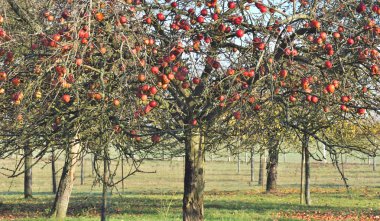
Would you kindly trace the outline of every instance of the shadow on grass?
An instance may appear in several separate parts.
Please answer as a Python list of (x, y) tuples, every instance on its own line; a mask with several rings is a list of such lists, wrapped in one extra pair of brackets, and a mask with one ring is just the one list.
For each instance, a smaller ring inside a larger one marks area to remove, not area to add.
[[(368, 212), (361, 209), (356, 209), (351, 207), (331, 206), (307, 206), (303, 205), (279, 202), (274, 202), (273, 198), (278, 197), (268, 194), (259, 194), (256, 196), (252, 195), (252, 198), (226, 200), (226, 196), (222, 196), (218, 199), (208, 200), (206, 195), (205, 209), (211, 211), (224, 211), (228, 213), (232, 213), (239, 211), (246, 213), (253, 213), (266, 215), (270, 214), (274, 214), (278, 212), (297, 211), (332, 211), (332, 212), (357, 210), (359, 213)], [(159, 215), (165, 213), (170, 210), (170, 214), (181, 215), (182, 199), (177, 195), (141, 195), (134, 194), (125, 196), (113, 195), (109, 202), (109, 215), (133, 215), (137, 216), (148, 215)], [(51, 193), (37, 193), (34, 199), (26, 200), (11, 194), (7, 196), (2, 195), (3, 202), (0, 201), (0, 218), (10, 216), (22, 218), (23, 217), (47, 217), (49, 213), (54, 197)], [(99, 193), (75, 193), (70, 200), (68, 215), (74, 217), (84, 216), (88, 217), (99, 216), (101, 198)], [(380, 210), (376, 210), (375, 213), (380, 213)], [(18, 193), (17, 196), (23, 196)]]

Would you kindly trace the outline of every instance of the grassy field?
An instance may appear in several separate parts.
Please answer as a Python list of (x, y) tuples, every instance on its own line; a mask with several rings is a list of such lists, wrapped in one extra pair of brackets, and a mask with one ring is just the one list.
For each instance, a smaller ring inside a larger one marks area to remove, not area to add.
[[(300, 173), (299, 164), (289, 158), (289, 162), (280, 162), (278, 183), (279, 191), (273, 194), (265, 194), (262, 186), (258, 186), (256, 181), (250, 184), (249, 164), (244, 163), (244, 158), (238, 175), (236, 162), (223, 162), (215, 161), (206, 163), (206, 187), (205, 206), (206, 220), (380, 220), (380, 172), (373, 172), (371, 166), (366, 164), (344, 164), (344, 171), (352, 190), (348, 194), (336, 169), (330, 164), (312, 163), (312, 206), (299, 205), (299, 193)], [(183, 161), (148, 161), (141, 167), (144, 171), (156, 173), (140, 173), (132, 176), (126, 180), (124, 193), (119, 184), (110, 194), (110, 220), (181, 220), (181, 193), (183, 185)], [(54, 197), (51, 193), (51, 187), (50, 166), (40, 163), (33, 170), (33, 183), (34, 199), (25, 201), (22, 194), (23, 186), (23, 177), (10, 179), (0, 174), (0, 220), (45, 220)], [(85, 160), (85, 184), (80, 186), (79, 177), (75, 181), (72, 199), (69, 208), (69, 220), (98, 220), (101, 186), (94, 184), (89, 160)], [(1, 165), (12, 165), (12, 160), (3, 161)], [(258, 166), (256, 163), (255, 173), (256, 179), (258, 172)]]

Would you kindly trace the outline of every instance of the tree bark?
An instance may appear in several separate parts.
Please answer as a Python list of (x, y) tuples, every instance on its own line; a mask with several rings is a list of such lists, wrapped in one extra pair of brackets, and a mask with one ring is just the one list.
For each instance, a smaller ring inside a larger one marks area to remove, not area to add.
[(376, 156), (373, 156), (372, 167), (373, 171), (376, 171)]
[(52, 150), (51, 161), (52, 177), (52, 190), (55, 195), (57, 191), (56, 177), (56, 173), (55, 162), (56, 161), (55, 156), (55, 152), (53, 148)]
[(65, 219), (67, 211), (72, 190), (75, 176), (75, 171), (76, 165), (79, 160), (79, 154), (81, 148), (79, 142), (67, 149), (66, 155), (65, 164), (63, 168), (61, 177), (57, 193), (52, 207), (51, 216), (60, 219)]
[(264, 178), (265, 166), (266, 162), (264, 161), (266, 161), (264, 156), (264, 152), (261, 152), (260, 155), (260, 159), (259, 172), (258, 185), (263, 185), (264, 183)]
[(240, 152), (238, 152), (237, 155), (237, 174), (240, 174)]
[(303, 189), (303, 185), (304, 169), (305, 153), (305, 149), (303, 144), (303, 140), (302, 142), (301, 149), (302, 147), (301, 154), (301, 163), (300, 180), (300, 204), (303, 204), (303, 198), (304, 194)]
[(25, 199), (32, 198), (32, 171), (33, 157), (32, 150), (27, 144), (24, 148), (24, 197)]
[(326, 152), (326, 145), (325, 144), (321, 144), (323, 145), (323, 162), (326, 163), (327, 163)]
[(108, 179), (109, 178), (108, 171), (108, 163), (109, 163), (107, 151), (105, 149), (104, 153), (103, 164), (103, 185), (102, 196), (101, 215), (101, 221), (106, 221), (107, 219), (107, 203)]
[(124, 193), (124, 156), (121, 156), (121, 166), (122, 180), (122, 193)]
[(81, 163), (80, 167), (81, 165), (80, 176), (80, 185), (84, 185), (84, 156), (81, 156)]
[(309, 135), (305, 134), (304, 133), (303, 142), (305, 158), (305, 193), (304, 191), (305, 197), (305, 202), (307, 205), (311, 205), (310, 186), (310, 161), (309, 142)]
[(269, 142), (269, 147), (267, 169), (267, 175), (266, 192), (269, 192), (276, 191), (277, 187), (277, 169), (278, 165), (279, 147), (279, 140), (276, 138), (272, 137)]
[(185, 143), (185, 170), (184, 185), (183, 208), (183, 221), (200, 221), (204, 220), (204, 188), (205, 184), (204, 179), (204, 138), (200, 132), (200, 130), (195, 128), (187, 127), (185, 133), (186, 138)]
[(95, 158), (93, 154), (91, 156), (91, 169), (92, 167), (91, 172), (91, 177), (94, 177), (94, 173), (95, 167), (94, 169), (95, 165), (94, 158)]
[(250, 176), (251, 179), (250, 180), (252, 183), (254, 180), (254, 147), (251, 147), (251, 153), (250, 168), (250, 173), (251, 171)]

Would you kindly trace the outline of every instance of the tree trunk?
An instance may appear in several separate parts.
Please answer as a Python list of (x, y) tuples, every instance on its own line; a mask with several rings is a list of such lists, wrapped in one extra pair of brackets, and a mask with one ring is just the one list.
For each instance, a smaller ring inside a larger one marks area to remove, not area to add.
[(264, 161), (266, 161), (264, 156), (264, 152), (261, 152), (260, 155), (260, 159), (259, 172), (258, 185), (259, 185), (263, 186), (264, 182), (264, 178), (265, 166), (266, 162)]
[(251, 177), (250, 181), (253, 182), (254, 180), (254, 147), (252, 147), (251, 150), (250, 170), (250, 179)]
[(321, 144), (323, 145), (323, 162), (326, 163), (327, 163), (326, 152), (326, 145), (325, 144)]
[(25, 199), (30, 198), (32, 198), (32, 169), (33, 159), (32, 150), (27, 144), (24, 148), (24, 197)]
[(305, 149), (303, 144), (303, 140), (302, 142), (301, 149), (302, 147), (301, 154), (301, 163), (300, 180), (300, 204), (303, 204), (303, 198), (304, 194), (303, 189), (303, 185), (304, 169), (305, 153)]
[(376, 171), (376, 158), (377, 157), (373, 156), (373, 161), (372, 162), (373, 166), (372, 164), (373, 168), (372, 166), (373, 171)]
[(91, 169), (92, 167), (91, 172), (91, 177), (94, 177), (94, 169), (95, 171), (94, 167), (95, 167), (94, 157), (95, 159), (94, 155), (91, 155)]
[(205, 182), (204, 181), (204, 138), (201, 133), (199, 129), (187, 127), (186, 129), (185, 152), (185, 170), (184, 185), (183, 208), (183, 221), (200, 221), (204, 219), (204, 210), (203, 199)]
[(72, 192), (73, 184), (75, 176), (75, 171), (76, 165), (79, 160), (80, 144), (76, 143), (67, 150), (66, 155), (65, 164), (63, 168), (61, 177), (58, 189), (51, 212), (51, 216), (60, 219), (65, 219), (67, 211), (70, 197)]
[(269, 148), (268, 157), (269, 159), (267, 165), (267, 175), (266, 192), (269, 192), (276, 191), (277, 185), (277, 168), (278, 164), (279, 148), (279, 140), (272, 137), (270, 141), (269, 142)]
[(57, 191), (56, 177), (56, 173), (55, 162), (56, 161), (55, 156), (55, 152), (53, 148), (52, 150), (51, 162), (52, 176), (52, 190), (55, 195)]
[(122, 193), (124, 193), (124, 156), (122, 156), (121, 159), (121, 166), (122, 180)]
[(305, 134), (304, 135), (303, 142), (305, 158), (305, 193), (304, 191), (305, 197), (305, 201), (307, 205), (311, 205), (310, 186), (310, 161), (309, 142), (309, 135)]
[(84, 156), (81, 156), (81, 163), (80, 167), (81, 165), (80, 178), (80, 185), (84, 185)]
[(108, 177), (109, 179), (108, 172), (108, 163), (109, 163), (108, 159), (108, 155), (106, 150), (104, 151), (103, 166), (103, 185), (102, 196), (101, 215), (101, 221), (106, 221), (107, 219), (107, 195), (108, 185), (107, 187), (108, 181)]
[(240, 174), (240, 154), (238, 151), (237, 156), (237, 174)]

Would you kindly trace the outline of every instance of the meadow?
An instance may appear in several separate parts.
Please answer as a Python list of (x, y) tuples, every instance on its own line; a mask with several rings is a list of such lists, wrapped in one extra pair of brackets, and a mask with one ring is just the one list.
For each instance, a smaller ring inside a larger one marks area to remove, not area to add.
[[(350, 185), (349, 193), (345, 188), (338, 172), (331, 163), (313, 162), (311, 168), (312, 173), (311, 178), (312, 206), (300, 205), (300, 168), (297, 156), (288, 155), (285, 163), (281, 157), (279, 165), (278, 191), (270, 194), (265, 193), (264, 187), (257, 184), (258, 170), (258, 159), (255, 159), (255, 181), (250, 183), (250, 165), (242, 160), (239, 174), (237, 170), (237, 163), (233, 161), (206, 161), (206, 180), (205, 213), (206, 220), (325, 220), (380, 220), (380, 171), (372, 171), (372, 165), (355, 160), (349, 160), (344, 166), (344, 172)], [(110, 194), (109, 208), (110, 220), (181, 220), (181, 212), (183, 180), (183, 161), (179, 158), (172, 160), (157, 160), (145, 161), (141, 168), (144, 172), (129, 177), (125, 182), (125, 187), (123, 192), (121, 185), (117, 185)], [(51, 192), (51, 175), (50, 166), (40, 162), (33, 170), (33, 199), (23, 200), (23, 176), (10, 179), (0, 174), (0, 220), (46, 220), (54, 196)], [(95, 182), (91, 168), (91, 161), (86, 158), (84, 166), (85, 177), (84, 184), (80, 186), (79, 171), (79, 166), (72, 197), (70, 202), (67, 220), (98, 220), (101, 192), (101, 186)], [(2, 166), (6, 165), (11, 166), (13, 162), (9, 159), (0, 161)], [(58, 166), (62, 166), (62, 161), (57, 161)]]

